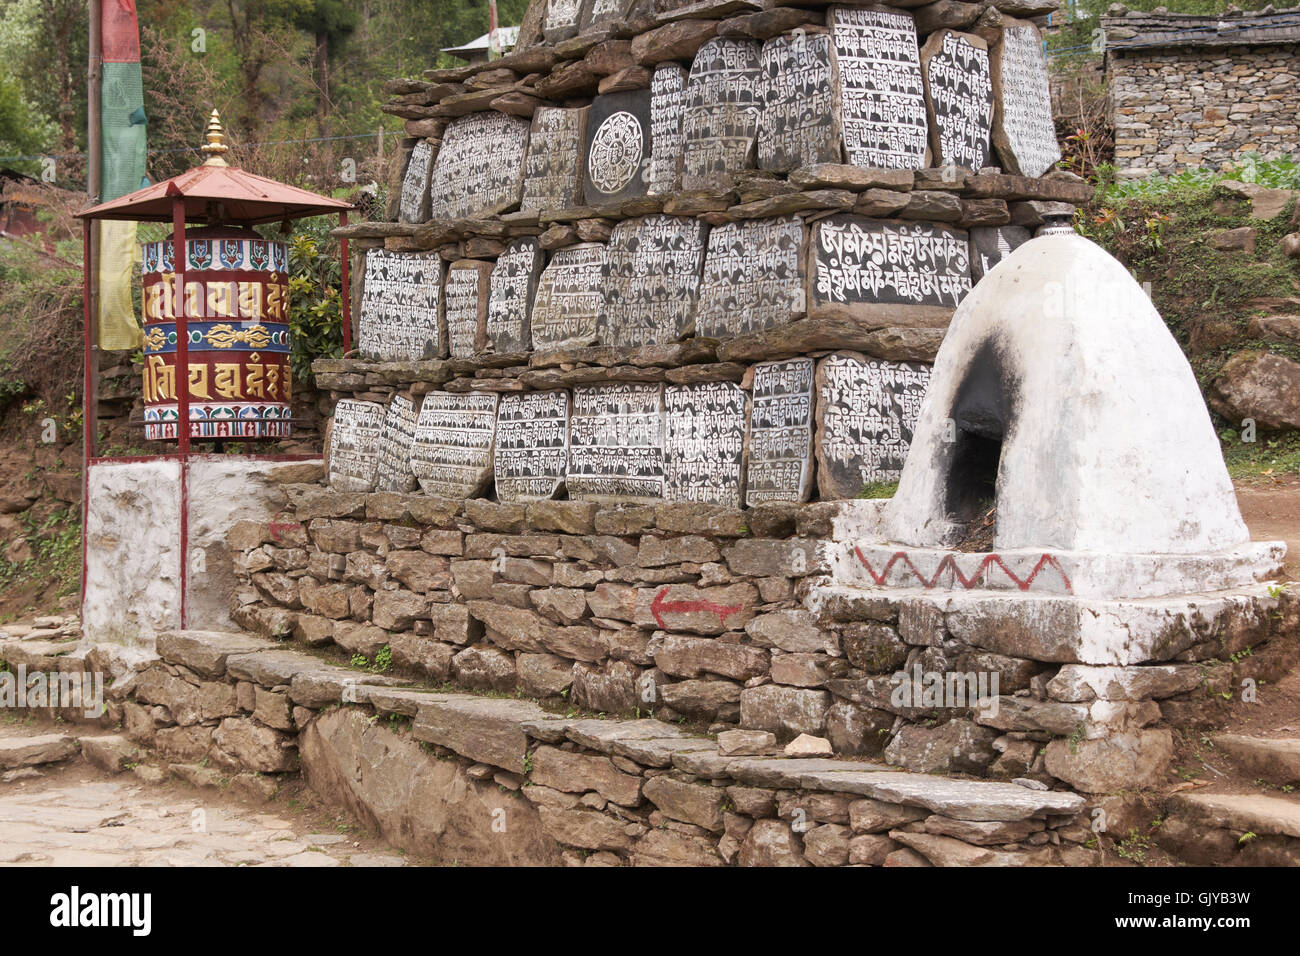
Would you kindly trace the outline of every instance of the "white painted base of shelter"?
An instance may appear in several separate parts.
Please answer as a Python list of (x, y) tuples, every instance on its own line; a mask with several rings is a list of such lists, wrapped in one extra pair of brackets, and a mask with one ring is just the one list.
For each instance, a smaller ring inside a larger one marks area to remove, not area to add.
[(175, 457), (91, 464), (87, 474), (85, 585), (82, 606), (83, 630), (87, 641), (152, 646), (156, 633), (184, 626), (199, 629), (233, 628), (228, 600), (236, 585), (226, 546), (226, 533), (239, 520), (269, 521), (282, 499), (269, 475), (278, 468), (308, 464), (222, 455), (199, 455), (186, 461), (186, 502), (188, 506), (188, 570), (186, 586), (186, 622), (181, 623), (181, 461)]

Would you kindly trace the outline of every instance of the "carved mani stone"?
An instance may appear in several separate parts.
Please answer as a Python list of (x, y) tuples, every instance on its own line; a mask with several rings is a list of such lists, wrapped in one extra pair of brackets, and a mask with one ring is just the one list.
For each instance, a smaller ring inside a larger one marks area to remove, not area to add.
[(765, 42), (761, 54), (762, 82), (762, 109), (760, 113), (757, 146), (759, 168), (785, 172), (804, 166), (841, 163), (843, 154), (843, 134), (841, 121), (840, 92), (832, 38), (826, 34), (778, 36)]
[(525, 237), (509, 241), (491, 270), (489, 299), (486, 321), (487, 350), (499, 354), (527, 352), (531, 344), (531, 317), (535, 293), (542, 270), (544, 257), (538, 238)]
[(430, 392), (425, 395), (417, 421), (411, 456), (412, 470), (425, 494), (451, 498), (468, 498), (478, 496), (484, 492), (493, 475), (492, 453), (498, 396), (490, 393), (453, 394), (444, 392)]
[(822, 499), (854, 498), (869, 483), (896, 481), (900, 477), (930, 375), (929, 365), (869, 359), (859, 353), (837, 352), (819, 361), (816, 374), (816, 455), (818, 491)]
[(946, 328), (954, 309), (971, 287), (968, 237), (966, 231), (932, 223), (879, 220), (843, 213), (815, 222), (809, 246), (808, 287), (808, 313), (815, 318), (847, 318), (869, 328), (893, 327)]
[(701, 46), (694, 59), (688, 80), (682, 130), (683, 142), (682, 189), (706, 189), (727, 183), (735, 172), (754, 167), (754, 155), (761, 101), (760, 44), (754, 40), (732, 37), (714, 37)]
[(659, 384), (614, 384), (574, 388), (570, 425), (570, 449), (567, 482), (570, 498), (578, 499), (621, 498), (658, 498), (662, 496), (664, 481), (663, 424), (663, 386)]
[(461, 260), (454, 263), (448, 270), (445, 282), (445, 300), (444, 311), (450, 358), (471, 358), (486, 347), (486, 325), (490, 280), (493, 263), (479, 260)]
[(588, 108), (569, 109), (541, 107), (533, 115), (525, 168), (521, 210), (537, 212), (553, 209), (563, 209), (580, 204), (582, 192), (581, 152), (589, 112)]
[(749, 333), (777, 327), (803, 317), (806, 311), (804, 266), (805, 260), (805, 226), (796, 216), (776, 219), (759, 219), (723, 224), (710, 230), (696, 313), (696, 335), (724, 340)]
[(651, 83), (651, 158), (649, 194), (657, 196), (670, 194), (680, 189), (683, 148), (682, 129), (688, 71), (677, 62), (660, 63), (654, 70)]
[(406, 223), (417, 223), (426, 221), (430, 214), (430, 191), (429, 187), (432, 168), (432, 148), (427, 141), (421, 140), (412, 148), (403, 179), (399, 208), (399, 221)]
[(925, 99), (915, 24), (910, 14), (893, 10), (832, 7), (827, 18), (834, 40), (840, 86), (844, 140), (848, 162), (856, 166), (907, 169), (920, 169), (928, 165), (928, 133)]
[(986, 41), (977, 36), (944, 30), (931, 35), (921, 50), (921, 57), (930, 129), (932, 161), (935, 166), (957, 166), (977, 170), (992, 164), (990, 140), (994, 106), (992, 81)]
[(1038, 29), (1026, 21), (1008, 20), (1000, 41), (992, 50), (991, 71), (995, 102), (992, 140), (1003, 168), (1007, 173), (1033, 177), (1043, 176), (1061, 157), (1053, 123), (1047, 66)]
[(568, 462), (569, 426), (569, 395), (565, 390), (502, 395), (498, 409), (494, 456), (495, 484), (498, 500), (505, 502), (549, 499), (556, 497), (564, 486)]
[(409, 464), (414, 438), (418, 412), (411, 400), (404, 395), (396, 394), (389, 405), (379, 434), (378, 451), (378, 464), (375, 485), (375, 491), (406, 493), (414, 490), (417, 482)]
[(704, 502), (735, 508), (740, 507), (743, 483), (747, 404), (746, 392), (733, 382), (707, 382), (697, 384), (666, 387), (664, 393), (666, 422), (664, 442), (665, 498), (670, 501)]
[(538, 352), (593, 344), (597, 337), (597, 318), (603, 300), (602, 289), (606, 252), (605, 243), (585, 243), (559, 249), (553, 255), (541, 275), (534, 301), (531, 323), (532, 348)]
[(600, 205), (646, 195), (651, 161), (651, 90), (633, 90), (599, 96), (593, 101), (583, 149), (583, 178), (585, 204)]
[(788, 361), (763, 363), (754, 366), (746, 480), (745, 504), (750, 507), (772, 501), (807, 501), (811, 489), (813, 421), (814, 359), (797, 358)]
[(437, 255), (394, 253), (374, 248), (366, 253), (357, 346), (362, 356), (379, 361), (415, 361), (442, 357), (446, 338), (441, 314), (442, 261)]
[(346, 492), (369, 492), (374, 490), (378, 465), (380, 431), (384, 422), (385, 408), (377, 403), (343, 398), (336, 404), (331, 429), (329, 456), (329, 482), (334, 490)]
[(600, 344), (621, 347), (668, 343), (690, 333), (704, 255), (706, 226), (701, 220), (659, 215), (619, 222), (613, 229), (607, 248), (602, 301), (596, 322)]
[(511, 210), (520, 203), (530, 122), (495, 110), (468, 114), (452, 121), (445, 131), (435, 164), (431, 187), (431, 218), (436, 219), (451, 219), (484, 217)]

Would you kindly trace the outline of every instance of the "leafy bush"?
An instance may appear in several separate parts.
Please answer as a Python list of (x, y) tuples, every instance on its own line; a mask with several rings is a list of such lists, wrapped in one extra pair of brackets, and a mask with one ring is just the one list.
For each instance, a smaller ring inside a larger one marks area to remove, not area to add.
[(338, 254), (338, 242), (327, 234), (334, 222), (330, 217), (317, 217), (299, 222), (289, 245), (291, 307), (290, 312), (290, 328), (292, 339), (290, 361), (295, 380), (308, 384), (314, 382), (310, 364), (318, 357), (342, 357), (341, 269)]

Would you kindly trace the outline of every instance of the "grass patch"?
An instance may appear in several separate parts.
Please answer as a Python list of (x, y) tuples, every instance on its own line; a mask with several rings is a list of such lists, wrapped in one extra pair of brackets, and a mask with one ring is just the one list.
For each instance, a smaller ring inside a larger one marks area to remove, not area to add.
[(892, 498), (895, 494), (899, 485), (898, 481), (890, 482), (872, 482), (865, 484), (855, 497), (858, 499), (881, 499)]
[(1229, 428), (1220, 431), (1219, 436), (1222, 443), (1225, 462), (1230, 476), (1235, 479), (1268, 479), (1290, 474), (1300, 474), (1300, 433), (1287, 433), (1275, 436), (1259, 436), (1255, 442), (1242, 442), (1236, 430)]

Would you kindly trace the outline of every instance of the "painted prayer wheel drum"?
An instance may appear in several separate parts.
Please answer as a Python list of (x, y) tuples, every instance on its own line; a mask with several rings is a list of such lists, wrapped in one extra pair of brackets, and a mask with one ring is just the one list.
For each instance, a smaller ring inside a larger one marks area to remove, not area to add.
[[(191, 439), (279, 440), (290, 436), (291, 400), (288, 252), (286, 244), (261, 238), (253, 230), (218, 227), (186, 230), (185, 314), (188, 332), (188, 378)], [(177, 438), (177, 310), (172, 240), (142, 243), (145, 438), (162, 440)]]

